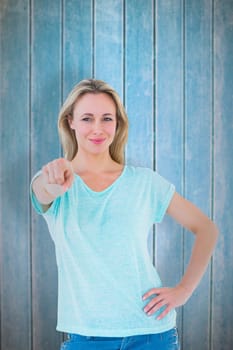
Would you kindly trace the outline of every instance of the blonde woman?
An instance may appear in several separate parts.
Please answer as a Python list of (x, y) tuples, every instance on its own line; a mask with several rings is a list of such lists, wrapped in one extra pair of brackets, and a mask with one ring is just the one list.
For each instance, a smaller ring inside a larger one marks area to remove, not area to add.
[[(56, 159), (43, 166), (42, 170), (32, 180), (32, 202), (37, 212), (44, 217), (55, 245), (58, 270), (58, 313), (57, 330), (68, 333), (68, 340), (62, 344), (61, 349), (74, 350), (84, 349), (115, 350), (135, 350), (144, 349), (175, 350), (179, 349), (175, 308), (185, 304), (201, 280), (215, 246), (218, 233), (215, 224), (197, 208), (177, 193), (173, 185), (151, 169), (126, 165), (124, 161), (124, 148), (127, 141), (128, 127), (127, 115), (117, 94), (109, 85), (102, 81), (91, 79), (81, 81), (70, 93), (59, 114), (58, 126), (65, 157)], [(152, 225), (162, 221), (166, 213), (195, 235), (195, 242), (188, 267), (179, 284), (171, 288), (163, 286), (156, 270), (152, 263), (147, 250), (147, 236)]]

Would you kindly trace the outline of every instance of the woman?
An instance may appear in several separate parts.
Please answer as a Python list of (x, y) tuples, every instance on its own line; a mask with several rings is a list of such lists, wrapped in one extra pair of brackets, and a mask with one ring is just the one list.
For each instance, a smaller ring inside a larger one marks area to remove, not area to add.
[[(109, 85), (102, 81), (90, 79), (82, 81), (71, 91), (60, 112), (58, 125), (65, 156), (46, 164), (32, 181), (32, 202), (38, 213), (42, 214), (47, 222), (50, 233), (55, 245), (58, 270), (58, 319), (57, 330), (68, 333), (70, 338), (62, 345), (61, 349), (121, 349), (128, 350), (147, 349), (174, 350), (179, 348), (176, 326), (176, 314), (174, 309), (187, 301), (199, 283), (208, 264), (217, 239), (217, 230), (213, 222), (192, 204), (175, 192), (175, 187), (151, 169), (129, 166), (124, 164), (124, 148), (127, 140), (128, 122), (124, 108), (117, 94)], [(147, 235), (153, 223), (162, 221), (165, 212), (184, 227), (195, 234), (195, 241), (190, 262), (184, 275), (179, 284), (171, 288), (164, 288), (147, 252)]]

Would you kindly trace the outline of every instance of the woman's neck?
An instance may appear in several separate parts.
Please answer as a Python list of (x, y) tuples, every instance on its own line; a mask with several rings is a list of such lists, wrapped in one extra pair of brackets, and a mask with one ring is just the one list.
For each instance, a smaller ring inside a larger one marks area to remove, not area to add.
[(85, 156), (80, 153), (82, 152), (78, 152), (74, 159), (72, 161), (73, 168), (76, 173), (80, 173), (89, 172), (99, 174), (97, 173), (116, 171), (123, 167), (122, 166), (122, 165), (116, 162), (111, 158), (110, 154), (102, 154), (94, 155), (90, 154), (86, 155), (85, 153)]

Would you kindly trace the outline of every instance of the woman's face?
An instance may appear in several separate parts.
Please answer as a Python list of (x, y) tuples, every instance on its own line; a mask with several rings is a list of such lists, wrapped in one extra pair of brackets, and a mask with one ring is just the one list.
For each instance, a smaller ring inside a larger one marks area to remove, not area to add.
[(107, 93), (87, 93), (80, 97), (75, 105), (73, 113), (73, 118), (70, 122), (70, 126), (75, 132), (79, 152), (83, 151), (87, 153), (98, 154), (108, 152), (109, 154), (109, 147), (113, 141), (115, 135), (117, 122), (116, 113), (116, 107), (112, 98)]

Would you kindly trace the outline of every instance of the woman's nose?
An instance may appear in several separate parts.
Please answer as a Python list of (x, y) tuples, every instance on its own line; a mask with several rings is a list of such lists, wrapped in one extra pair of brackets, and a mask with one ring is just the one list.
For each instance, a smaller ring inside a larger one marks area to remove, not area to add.
[(93, 132), (97, 134), (102, 132), (102, 125), (100, 121), (96, 120), (93, 125)]

